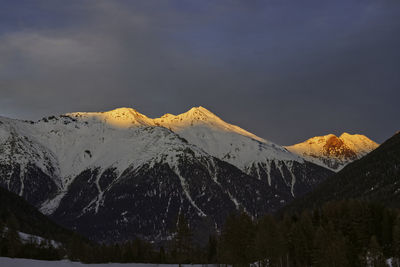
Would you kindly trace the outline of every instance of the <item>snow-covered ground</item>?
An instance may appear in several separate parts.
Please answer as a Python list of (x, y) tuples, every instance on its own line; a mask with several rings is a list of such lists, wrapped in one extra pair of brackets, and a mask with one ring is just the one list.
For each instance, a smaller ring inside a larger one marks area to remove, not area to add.
[[(57, 261), (43, 261), (39, 260), (10, 258), (0, 257), (0, 266), (5, 267), (125, 267), (129, 266), (134, 267), (173, 267), (179, 265), (169, 264), (152, 264), (132, 263), (128, 263), (124, 264), (120, 263), (95, 264), (85, 264), (78, 262), (72, 262), (67, 260)], [(206, 265), (182, 265), (185, 266), (197, 267), (204, 266), (208, 266)], [(209, 266), (213, 266), (215, 265), (207, 265)]]
[(61, 246), (61, 243), (53, 240), (49, 240), (42, 237), (25, 233), (21, 232), (19, 232), (19, 236), (21, 241), (25, 244), (26, 243), (31, 242), (35, 244), (40, 244), (41, 242), (45, 242), (55, 248), (57, 248)]
[[(51, 246), (55, 248), (59, 248), (62, 244), (59, 242), (52, 240), (46, 239), (42, 237), (22, 232), (18, 232), (19, 237), (21, 242), (24, 244), (31, 243), (39, 245), (40, 244), (43, 242), (45, 243), (49, 246)], [(8, 228), (6, 226), (3, 233), (0, 232), (0, 236), (5, 234), (4, 233), (7, 231)]]
[[(67, 260), (57, 261), (43, 261), (39, 260), (10, 258), (0, 257), (0, 266), (5, 267), (125, 267), (129, 266), (134, 267), (174, 267), (179, 265), (175, 264), (154, 264), (132, 263), (116, 263), (94, 264), (85, 264), (78, 262), (72, 262)], [(181, 265), (188, 267), (201, 267), (208, 266), (213, 267), (217, 265), (193, 265), (187, 264), (189, 265)], [(387, 266), (392, 266), (392, 260), (388, 258), (387, 262)], [(257, 264), (252, 264), (252, 266), (257, 266)]]

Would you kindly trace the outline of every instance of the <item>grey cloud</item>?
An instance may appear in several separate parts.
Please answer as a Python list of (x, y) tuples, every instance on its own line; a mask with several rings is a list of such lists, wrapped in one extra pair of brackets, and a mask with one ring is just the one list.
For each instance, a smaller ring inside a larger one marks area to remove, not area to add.
[[(64, 16), (59, 19), (70, 23), (42, 28), (29, 27), (23, 30), (6, 32), (0, 35), (0, 114), (19, 118), (36, 119), (42, 116), (75, 111), (100, 111), (122, 106), (130, 106), (149, 116), (184, 112), (192, 106), (205, 106), (228, 121), (239, 125), (261, 136), (283, 144), (290, 144), (315, 135), (345, 131), (363, 133), (381, 142), (399, 128), (398, 93), (400, 61), (398, 49), (400, 37), (394, 35), (400, 28), (395, 11), (400, 10), (399, 6), (388, 1), (361, 4), (355, 1), (353, 8), (341, 2), (326, 5), (312, 1), (302, 5), (289, 1), (254, 1), (253, 5), (246, 1), (188, 1), (181, 5), (174, 1), (113, 2), (109, 1), (80, 1), (67, 6)], [(42, 1), (48, 12), (57, 9), (51, 2)], [(71, 15), (77, 17), (76, 21), (69, 19)]]

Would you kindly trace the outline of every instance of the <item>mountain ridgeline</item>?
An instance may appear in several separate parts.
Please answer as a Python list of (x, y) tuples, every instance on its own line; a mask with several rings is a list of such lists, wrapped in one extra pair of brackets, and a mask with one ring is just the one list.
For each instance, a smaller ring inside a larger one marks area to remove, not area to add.
[(160, 118), (152, 119), (130, 108), (121, 108), (107, 112), (89, 113), (73, 113), (45, 118), (36, 122), (23, 121), (0, 117), (0, 185), (22, 197), (65, 227), (75, 230), (94, 240), (110, 242), (130, 240), (137, 237), (153, 240), (168, 239), (173, 231), (179, 214), (185, 214), (193, 228), (215, 230), (221, 228), (229, 214), (242, 210), (254, 218), (277, 210), (294, 199), (307, 193), (334, 173), (331, 169), (309, 161), (283, 147), (261, 138), (237, 126), (227, 123), (205, 108), (199, 107), (179, 115), (166, 114)]

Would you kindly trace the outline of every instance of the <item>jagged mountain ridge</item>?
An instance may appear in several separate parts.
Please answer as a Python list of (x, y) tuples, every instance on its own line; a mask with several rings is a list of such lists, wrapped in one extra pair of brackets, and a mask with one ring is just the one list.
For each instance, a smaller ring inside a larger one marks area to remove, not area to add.
[(309, 139), (301, 143), (290, 146), (285, 146), (288, 150), (303, 157), (307, 160), (335, 171), (338, 171), (354, 160), (359, 159), (378, 147), (379, 145), (364, 135), (344, 133), (338, 137), (334, 134), (330, 134), (323, 136), (317, 136)]
[[(305, 161), (279, 146), (264, 140), (238, 127), (226, 123), (204, 108), (195, 108), (188, 112), (186, 121), (180, 116), (179, 122), (189, 122), (188, 132), (197, 138), (197, 124), (193, 121), (206, 112), (209, 117), (202, 119), (203, 139), (196, 139), (179, 132), (172, 123), (162, 125), (162, 119), (151, 119), (133, 109), (121, 108), (109, 112), (87, 113), (73, 113), (45, 118), (37, 122), (30, 122), (0, 118), (0, 185), (23, 197), (62, 224), (98, 240), (113, 241), (132, 238), (137, 235), (153, 239), (165, 238), (169, 233), (171, 226), (180, 212), (184, 212), (193, 224), (200, 224), (208, 217), (207, 224), (219, 228), (228, 214), (241, 208), (255, 217), (277, 209), (297, 196), (303, 194), (331, 174), (326, 169)], [(219, 150), (226, 154), (234, 152), (235, 161), (230, 161), (209, 148), (219, 143), (223, 145)], [(231, 136), (232, 148), (227, 150), (226, 143), (220, 141), (224, 133)], [(198, 140), (207, 140), (210, 134), (216, 136), (211, 145), (201, 145)], [(252, 151), (261, 151), (255, 153), (261, 160), (246, 159)]]

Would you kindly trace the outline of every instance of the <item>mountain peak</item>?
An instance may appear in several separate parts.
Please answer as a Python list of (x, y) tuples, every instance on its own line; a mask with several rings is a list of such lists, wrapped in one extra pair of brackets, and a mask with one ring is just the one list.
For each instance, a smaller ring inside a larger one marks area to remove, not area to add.
[(209, 113), (213, 114), (212, 112), (205, 108), (201, 106), (197, 106), (199, 107), (193, 107), (187, 112), (198, 112), (205, 113)]
[(178, 115), (168, 114), (170, 113), (165, 114), (159, 118), (155, 118), (154, 121), (157, 125), (161, 125), (170, 128), (171, 126), (184, 127), (207, 123), (209, 124), (224, 123), (221, 119), (207, 109), (203, 107), (199, 106), (200, 107), (194, 107), (184, 113)]
[(166, 114), (159, 118), (153, 120), (156, 125), (163, 126), (177, 132), (180, 132), (186, 129), (193, 127), (199, 127), (206, 126), (212, 129), (217, 130), (221, 132), (227, 132), (234, 133), (251, 138), (257, 140), (261, 142), (265, 142), (267, 141), (237, 126), (231, 124), (224, 121), (219, 117), (207, 109), (201, 106), (191, 108), (191, 109), (186, 112), (178, 115)]
[(123, 107), (121, 108), (117, 108), (113, 110), (102, 112), (81, 112), (71, 113), (65, 114), (71, 117), (79, 118), (80, 120), (87, 121), (97, 121), (109, 124), (113, 126), (121, 128), (125, 128), (136, 125), (155, 125), (151, 119), (132, 108)]
[(322, 136), (313, 137), (301, 143), (285, 147), (290, 151), (299, 155), (313, 162), (327, 167), (334, 170), (339, 170), (352, 161), (353, 161), (362, 157), (376, 148), (379, 145), (367, 137), (359, 134), (351, 134), (344, 132), (338, 137), (333, 134), (329, 134)]
[(200, 106), (198, 107), (194, 107), (185, 113), (181, 114), (181, 115), (185, 115), (192, 118), (196, 120), (203, 120), (201, 121), (207, 120), (222, 121), (219, 117), (210, 111)]
[(117, 114), (132, 113), (130, 114), (138, 113), (137, 110), (136, 110), (132, 108), (126, 107), (120, 107), (122, 108), (117, 108), (109, 111), (103, 112), (106, 113), (113, 114)]
[(222, 120), (217, 116), (213, 113), (205, 108), (201, 106), (197, 107), (192, 107), (191, 109), (186, 112), (179, 115), (177, 116), (183, 116), (197, 120), (201, 120), (212, 119)]
[(340, 136), (340, 138), (349, 136), (353, 136), (352, 135), (346, 132), (343, 132)]
[(367, 137), (367, 136), (359, 134), (351, 134), (344, 132), (340, 137), (340, 138), (349, 148), (353, 150), (357, 153), (363, 155), (365, 155), (379, 146), (377, 143)]
[(352, 134), (345, 132), (343, 132), (339, 137), (340, 139), (345, 140), (351, 140), (362, 139), (366, 140), (367, 139), (373, 142), (373, 141), (369, 139), (369, 138), (364, 135), (360, 134)]

